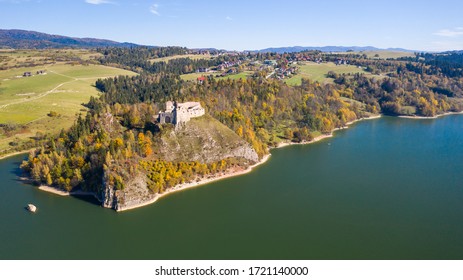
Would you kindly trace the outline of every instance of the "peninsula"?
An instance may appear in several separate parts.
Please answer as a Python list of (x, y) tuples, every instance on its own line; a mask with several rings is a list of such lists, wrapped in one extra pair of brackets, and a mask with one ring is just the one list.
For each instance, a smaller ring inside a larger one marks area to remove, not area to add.
[(138, 74), (95, 79), (94, 85), (100, 94), (90, 96), (84, 113), (80, 113), (70, 128), (42, 136), (21, 166), (34, 183), (46, 190), (59, 190), (59, 194), (89, 193), (98, 198), (103, 206), (120, 211), (130, 209), (151, 203), (172, 192), (193, 187), (216, 180), (249, 172), (252, 168), (268, 159), (271, 148), (292, 144), (310, 143), (331, 136), (332, 132), (358, 120), (376, 117), (381, 114), (411, 117), (430, 117), (463, 111), (463, 87), (460, 80), (463, 75), (462, 66), (454, 61), (461, 61), (462, 53), (431, 54), (419, 53), (384, 58), (380, 56), (358, 52), (328, 53), (313, 51), (286, 53), (231, 52), (214, 50), (193, 50), (177, 47), (155, 48), (133, 47), (129, 49), (118, 47), (104, 47), (93, 50), (99, 53), (90, 63), (126, 69)]

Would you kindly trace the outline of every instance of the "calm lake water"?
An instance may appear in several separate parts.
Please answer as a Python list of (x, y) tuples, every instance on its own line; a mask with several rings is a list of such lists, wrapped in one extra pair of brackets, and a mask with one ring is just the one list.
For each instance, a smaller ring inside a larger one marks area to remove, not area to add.
[[(62, 197), (46, 193), (18, 181), (18, 166), (24, 155), (0, 161), (0, 259), (463, 259), (463, 116), (452, 115), (434, 120), (411, 120), (387, 117), (355, 124), (350, 129), (336, 132), (335, 137), (310, 145), (292, 146), (272, 151), (270, 160), (247, 175), (227, 179), (194, 189), (173, 194), (149, 206), (121, 213), (106, 209), (79, 198)], [(38, 206), (38, 212), (33, 215), (24, 209), (28, 202)]]

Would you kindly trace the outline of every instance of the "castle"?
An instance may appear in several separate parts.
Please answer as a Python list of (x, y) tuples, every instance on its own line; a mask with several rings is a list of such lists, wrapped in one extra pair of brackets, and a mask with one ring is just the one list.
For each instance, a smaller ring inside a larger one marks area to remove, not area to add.
[(187, 122), (192, 118), (201, 116), (205, 114), (205, 111), (202, 107), (199, 102), (190, 102), (180, 103), (169, 101), (166, 104), (166, 110), (163, 112), (159, 112), (158, 119), (159, 123), (163, 124), (166, 123), (171, 123), (177, 126), (179, 124), (183, 124)]

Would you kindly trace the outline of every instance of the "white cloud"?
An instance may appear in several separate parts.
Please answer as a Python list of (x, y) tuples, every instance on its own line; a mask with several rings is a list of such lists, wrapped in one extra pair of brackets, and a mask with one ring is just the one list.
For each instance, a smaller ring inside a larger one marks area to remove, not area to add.
[(437, 32), (433, 33), (433, 35), (441, 36), (445, 37), (449, 37), (453, 38), (463, 36), (463, 27), (455, 27), (457, 28), (449, 29), (442, 29)]
[(160, 16), (160, 14), (158, 10), (159, 6), (158, 4), (153, 4), (152, 6), (151, 4), (149, 11), (150, 9), (150, 12), (158, 16)]
[(229, 16), (225, 16), (227, 17), (224, 19), (231, 21), (233, 19)]
[(86, 3), (91, 4), (97, 5), (102, 4), (112, 4), (112, 2), (107, 0), (85, 0)]

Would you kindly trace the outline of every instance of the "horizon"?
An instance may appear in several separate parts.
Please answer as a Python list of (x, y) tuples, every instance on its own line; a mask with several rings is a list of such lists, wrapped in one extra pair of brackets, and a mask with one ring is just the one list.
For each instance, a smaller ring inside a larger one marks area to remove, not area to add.
[[(430, 52), (450, 51), (463, 49), (463, 21), (458, 14), (463, 8), (463, 3), (446, 0), (418, 5), (396, 0), (381, 1), (373, 3), (355, 0), (349, 2), (333, 1), (321, 3), (296, 0), (285, 1), (283, 6), (280, 1), (253, 2), (249, 3), (242, 0), (235, 1), (233, 5), (204, 0), (192, 2), (182, 0), (172, 1), (161, 0), (149, 1), (105, 0), (75, 0), (63, 2), (55, 0), (0, 0), (4, 15), (0, 20), (1, 29), (18, 29), (79, 38), (94, 38), (152, 46), (180, 46), (192, 49), (209, 48), (242, 51), (295, 46), (308, 47), (340, 46), (372, 46), (380, 49), (397, 48)], [(436, 15), (445, 15), (436, 20)]]
[[(69, 36), (65, 34), (58, 34), (48, 33), (36, 30), (14, 29), (0, 29), (1, 30), (12, 31), (16, 31), (35, 32), (53, 36), (58, 36), (67, 37), (75, 39), (91, 39), (112, 41), (116, 43), (127, 44), (133, 44), (137, 45), (141, 47), (184, 47), (191, 50), (200, 49), (198, 50), (214, 49), (220, 51), (232, 51), (245, 52), (260, 51), (268, 49), (291, 48), (314, 48), (312, 49), (321, 48), (319, 49), (332, 47), (335, 48), (375, 48), (379, 51), (384, 51), (393, 50), (413, 52), (422, 52), (422, 50), (412, 50), (399, 47), (376, 48), (376, 46), (368, 45), (362, 45), (364, 46), (357, 45), (353, 46), (343, 45), (334, 45), (312, 46), (293, 45), (283, 46), (270, 46), (260, 49), (246, 49), (242, 50), (222, 49), (211, 47), (199, 47), (189, 48), (185, 46), (177, 45), (143, 45), (128, 41), (114, 41), (110, 39), (106, 38), (98, 38), (86, 36), (82, 37), (77, 37)], [(460, 51), (458, 50), (447, 50), (450, 51)], [(370, 51), (369, 49), (364, 51)]]

